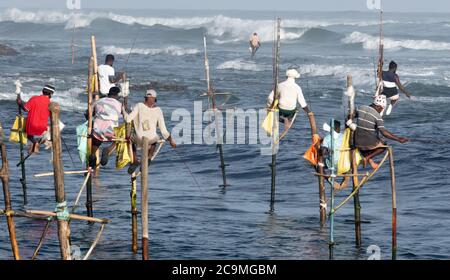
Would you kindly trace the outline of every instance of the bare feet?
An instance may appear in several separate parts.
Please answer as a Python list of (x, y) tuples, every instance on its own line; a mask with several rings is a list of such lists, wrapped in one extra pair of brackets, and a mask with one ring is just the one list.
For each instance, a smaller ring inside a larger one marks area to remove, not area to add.
[(378, 164), (374, 161), (371, 159), (368, 160), (368, 161), (373, 169), (378, 169), (379, 168), (379, 164)]

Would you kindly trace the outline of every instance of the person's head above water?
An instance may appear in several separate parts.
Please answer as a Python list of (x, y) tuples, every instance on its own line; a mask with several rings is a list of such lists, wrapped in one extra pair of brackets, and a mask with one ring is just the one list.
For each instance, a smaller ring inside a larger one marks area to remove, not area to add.
[(51, 98), (55, 91), (55, 87), (50, 85), (45, 85), (42, 91), (43, 95), (48, 96), (50, 98)]
[(389, 65), (389, 69), (390, 71), (394, 71), (394, 73), (397, 69), (397, 66), (399, 66), (395, 63), (397, 62), (391, 61)]
[(372, 102), (372, 107), (374, 107), (379, 113), (383, 112), (387, 105), (387, 99), (385, 95), (379, 95), (375, 97), (373, 103)]
[(111, 87), (109, 91), (108, 96), (110, 98), (119, 99), (119, 94), (121, 91), (119, 87)]
[(106, 54), (105, 63), (106, 64), (112, 66), (114, 62), (115, 58), (112, 54), (108, 54), (107, 56)]
[(259, 35), (255, 32), (255, 33), (252, 34), (255, 36)]
[(288, 68), (290, 69), (287, 69), (286, 73), (286, 77), (289, 78), (297, 79), (301, 76), (297, 69), (293, 68)]

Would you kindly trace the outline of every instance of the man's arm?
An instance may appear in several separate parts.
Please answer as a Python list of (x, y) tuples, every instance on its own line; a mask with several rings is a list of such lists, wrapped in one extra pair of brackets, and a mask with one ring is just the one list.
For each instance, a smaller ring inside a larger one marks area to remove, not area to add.
[(272, 91), (269, 95), (267, 101), (267, 107), (270, 108), (271, 108), (272, 104), (273, 104), (274, 96), (274, 91)]
[(109, 81), (112, 83), (116, 83), (122, 80), (123, 80), (124, 73), (121, 72), (120, 74), (119, 72), (117, 76), (109, 76)]
[(158, 122), (157, 124), (162, 134), (164, 139), (165, 139), (169, 142), (172, 147), (172, 148), (176, 148), (176, 143), (173, 139), (171, 135), (168, 131), (165, 125), (164, 117), (161, 109), (159, 116), (158, 117)]
[(412, 95), (407, 91), (400, 81), (400, 79), (398, 75), (397, 75), (395, 79), (396, 84), (399, 89), (409, 98), (411, 98)]
[(26, 108), (24, 103), (20, 96), (18, 94), (17, 99), (16, 101), (18, 105), (23, 111), (27, 112), (30, 111), (26, 109), (28, 108)]
[(122, 114), (126, 123), (130, 123), (131, 122), (135, 119), (137, 115), (139, 110), (138, 105), (135, 106), (130, 114), (127, 113), (124, 105), (122, 105)]
[(408, 138), (402, 137), (398, 137), (392, 133), (387, 130), (388, 129), (382, 128), (384, 129), (380, 129), (381, 134), (385, 137), (392, 140), (402, 143), (402, 144), (408, 142), (409, 140)]

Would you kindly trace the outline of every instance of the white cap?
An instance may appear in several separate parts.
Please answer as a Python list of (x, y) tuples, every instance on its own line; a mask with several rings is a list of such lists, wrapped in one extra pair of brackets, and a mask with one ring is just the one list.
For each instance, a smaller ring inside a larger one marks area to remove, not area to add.
[(157, 96), (157, 92), (155, 90), (151, 89), (149, 91), (148, 89), (145, 95), (145, 97), (152, 97), (156, 98)]
[(295, 69), (288, 69), (286, 72), (286, 77), (288, 77), (296, 79), (300, 78), (300, 73)]
[(381, 107), (384, 109), (386, 108), (387, 104), (387, 99), (385, 95), (379, 95), (375, 97), (374, 100), (373, 104)]

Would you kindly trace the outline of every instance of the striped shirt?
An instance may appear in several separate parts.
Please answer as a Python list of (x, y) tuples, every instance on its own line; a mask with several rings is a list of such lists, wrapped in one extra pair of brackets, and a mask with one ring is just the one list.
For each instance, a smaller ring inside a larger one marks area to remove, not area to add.
[(380, 114), (373, 107), (367, 106), (360, 106), (357, 110), (356, 119), (357, 117), (357, 128), (355, 132), (355, 146), (362, 150), (370, 150), (374, 147), (378, 145), (380, 141), (379, 130), (384, 128), (384, 122)]

